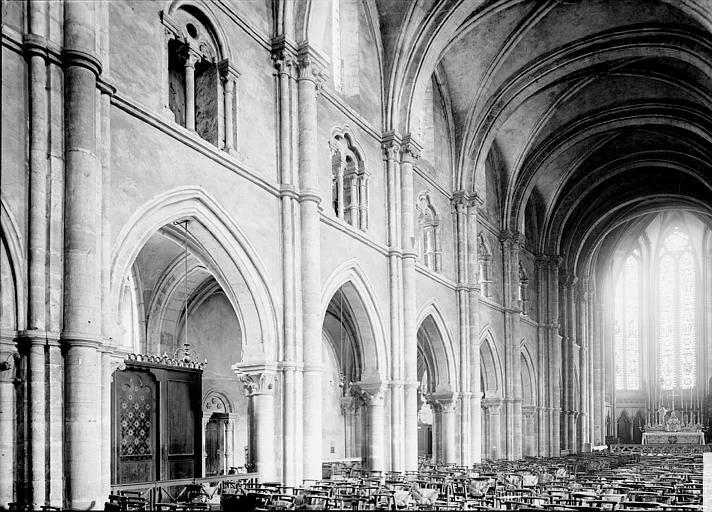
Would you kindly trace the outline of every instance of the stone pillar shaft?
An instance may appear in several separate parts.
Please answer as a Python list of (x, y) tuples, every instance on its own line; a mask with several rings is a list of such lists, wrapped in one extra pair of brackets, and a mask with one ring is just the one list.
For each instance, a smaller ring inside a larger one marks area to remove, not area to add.
[(471, 393), (471, 416), (470, 421), (471, 437), (470, 441), (471, 451), (471, 462), (477, 463), (481, 462), (482, 450), (482, 420), (481, 401), (482, 395), (481, 382), (479, 305), (480, 292), (478, 255), (477, 250), (478, 228), (477, 214), (478, 208), (482, 203), (481, 199), (475, 194), (468, 205), (467, 216), (467, 256), (466, 260), (467, 268), (468, 298), (468, 306), (469, 370), (469, 389)]
[(234, 112), (233, 107), (234, 101), (235, 81), (232, 77), (228, 77), (224, 83), (224, 101), (225, 123), (225, 151), (231, 154), (234, 150), (234, 118), (233, 120)]
[(197, 58), (193, 54), (189, 54), (185, 60), (184, 65), (185, 97), (185, 120), (187, 130), (195, 131), (195, 66)]
[[(417, 335), (415, 293), (415, 263), (416, 253), (414, 227), (413, 165), (420, 155), (420, 147), (408, 137), (404, 141), (401, 165), (401, 214), (402, 218), (401, 235), (401, 246), (403, 250), (402, 270), (403, 300), (403, 341), (401, 345), (403, 352), (403, 378), (409, 386), (407, 396), (404, 396), (403, 411), (404, 417), (401, 422), (397, 423), (398, 418), (393, 418), (394, 428), (399, 428), (400, 424), (405, 425), (402, 440), (394, 439), (394, 444), (399, 444), (403, 450), (403, 454), (394, 452), (394, 462), (398, 461), (395, 470), (417, 470), (417, 418), (418, 414), (417, 399), (414, 384), (417, 380)], [(403, 456), (404, 467), (399, 461)]]
[(0, 507), (9, 508), (9, 503), (15, 502), (13, 489), (17, 471), (15, 455), (16, 431), (16, 396), (13, 380), (17, 370), (14, 363), (19, 360), (11, 358), (11, 354), (16, 353), (14, 343), (0, 338), (0, 357), (2, 361), (8, 360), (11, 364), (9, 368), (0, 372)]
[(64, 449), (65, 473), (65, 505), (70, 508), (85, 509), (99, 506), (100, 486), (99, 455), (95, 444), (99, 434), (97, 415), (100, 411), (97, 402), (100, 371), (97, 362), (97, 351), (100, 329), (97, 256), (98, 209), (97, 173), (102, 171), (97, 157), (96, 102), (96, 84), (101, 68), (98, 58), (94, 56), (95, 42), (94, 3), (75, 0), (64, 4), (64, 46), (63, 57), (65, 69), (65, 188), (64, 317), (62, 339), (67, 346), (65, 358), (65, 399), (64, 403), (65, 423)]
[(318, 183), (316, 83), (319, 79), (319, 71), (313, 56), (308, 47), (302, 47), (299, 51), (299, 78), (298, 82), (299, 126), (299, 178), (301, 209), (301, 252), (303, 355), (304, 364), (303, 385), (303, 452), (310, 455), (304, 458), (303, 479), (321, 479), (322, 398), (321, 321), (320, 229)]
[(31, 501), (33, 508), (38, 508), (46, 504), (46, 480), (45, 467), (46, 459), (45, 455), (46, 441), (46, 413), (45, 408), (46, 404), (45, 381), (45, 352), (44, 339), (30, 339), (29, 358), (29, 397), (28, 401), (29, 411), (29, 435), (30, 439), (29, 454), (29, 461), (31, 480)]
[(548, 342), (550, 349), (550, 385), (552, 409), (550, 425), (551, 429), (550, 456), (559, 456), (562, 445), (560, 433), (561, 419), (561, 380), (562, 370), (561, 366), (562, 360), (561, 352), (562, 344), (559, 333), (559, 259), (556, 255), (549, 258), (549, 276), (548, 283), (549, 337)]

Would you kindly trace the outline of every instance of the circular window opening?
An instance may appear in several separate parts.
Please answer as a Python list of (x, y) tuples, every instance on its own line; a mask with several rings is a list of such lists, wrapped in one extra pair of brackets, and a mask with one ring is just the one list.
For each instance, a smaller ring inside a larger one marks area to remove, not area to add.
[(189, 23), (186, 26), (187, 31), (190, 36), (190, 37), (195, 38), (197, 37), (197, 33), (198, 33), (196, 28), (193, 24)]

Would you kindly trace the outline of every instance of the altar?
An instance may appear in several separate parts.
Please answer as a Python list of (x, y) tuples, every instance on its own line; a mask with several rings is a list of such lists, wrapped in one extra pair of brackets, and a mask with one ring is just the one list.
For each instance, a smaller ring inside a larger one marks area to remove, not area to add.
[(642, 444), (685, 444), (704, 445), (704, 432), (682, 431), (655, 431), (651, 432), (644, 432), (642, 436)]

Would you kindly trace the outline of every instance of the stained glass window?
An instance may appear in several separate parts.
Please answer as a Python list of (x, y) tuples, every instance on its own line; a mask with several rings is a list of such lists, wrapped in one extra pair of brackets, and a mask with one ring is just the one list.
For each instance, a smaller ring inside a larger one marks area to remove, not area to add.
[(630, 255), (626, 260), (616, 287), (614, 335), (615, 347), (615, 377), (616, 389), (638, 390), (640, 386), (640, 288), (640, 261), (635, 255)]
[(695, 305), (696, 300), (695, 281), (696, 268), (687, 235), (676, 228), (665, 239), (660, 258), (659, 276), (658, 329), (659, 336), (658, 355), (658, 369), (662, 388), (667, 390), (674, 389), (689, 389), (694, 385), (696, 373), (696, 358)]

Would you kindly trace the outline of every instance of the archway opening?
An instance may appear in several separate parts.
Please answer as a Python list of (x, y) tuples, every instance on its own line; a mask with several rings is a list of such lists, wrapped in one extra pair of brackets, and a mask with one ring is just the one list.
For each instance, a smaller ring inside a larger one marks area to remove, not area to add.
[(358, 304), (354, 305), (353, 284), (347, 283), (337, 290), (328, 304), (322, 328), (322, 359), (324, 367), (322, 401), (322, 416), (331, 420), (322, 422), (322, 457), (324, 462), (347, 461), (360, 461), (362, 457), (362, 441), (363, 431), (362, 409), (359, 399), (351, 394), (351, 385), (361, 380), (362, 362), (359, 322), (365, 321), (358, 312)]
[[(219, 281), (224, 282), (223, 272), (205, 248), (211, 241), (202, 225), (190, 218), (187, 229), (183, 223), (164, 225), (150, 235), (137, 254), (122, 284), (118, 315), (117, 349), (140, 362), (152, 362), (144, 368), (133, 367), (117, 370), (113, 376), (113, 406), (114, 444), (119, 447), (113, 454), (113, 483), (191, 476), (210, 476), (251, 470), (248, 406), (244, 391), (231, 366), (243, 360), (243, 323), (240, 312)], [(132, 383), (142, 390), (152, 416), (141, 427), (130, 432), (121, 426), (126, 422), (124, 401), (139, 395), (124, 393)], [(138, 455), (121, 449), (128, 442), (134, 443), (146, 440), (146, 451), (139, 476), (130, 460)], [(198, 376), (175, 385), (179, 369), (185, 370), (186, 357), (195, 365), (206, 362)], [(195, 461), (195, 467), (189, 470), (187, 465), (178, 473), (170, 473), (176, 465), (172, 458), (175, 450), (182, 451)], [(160, 444), (168, 437), (166, 451)]]

